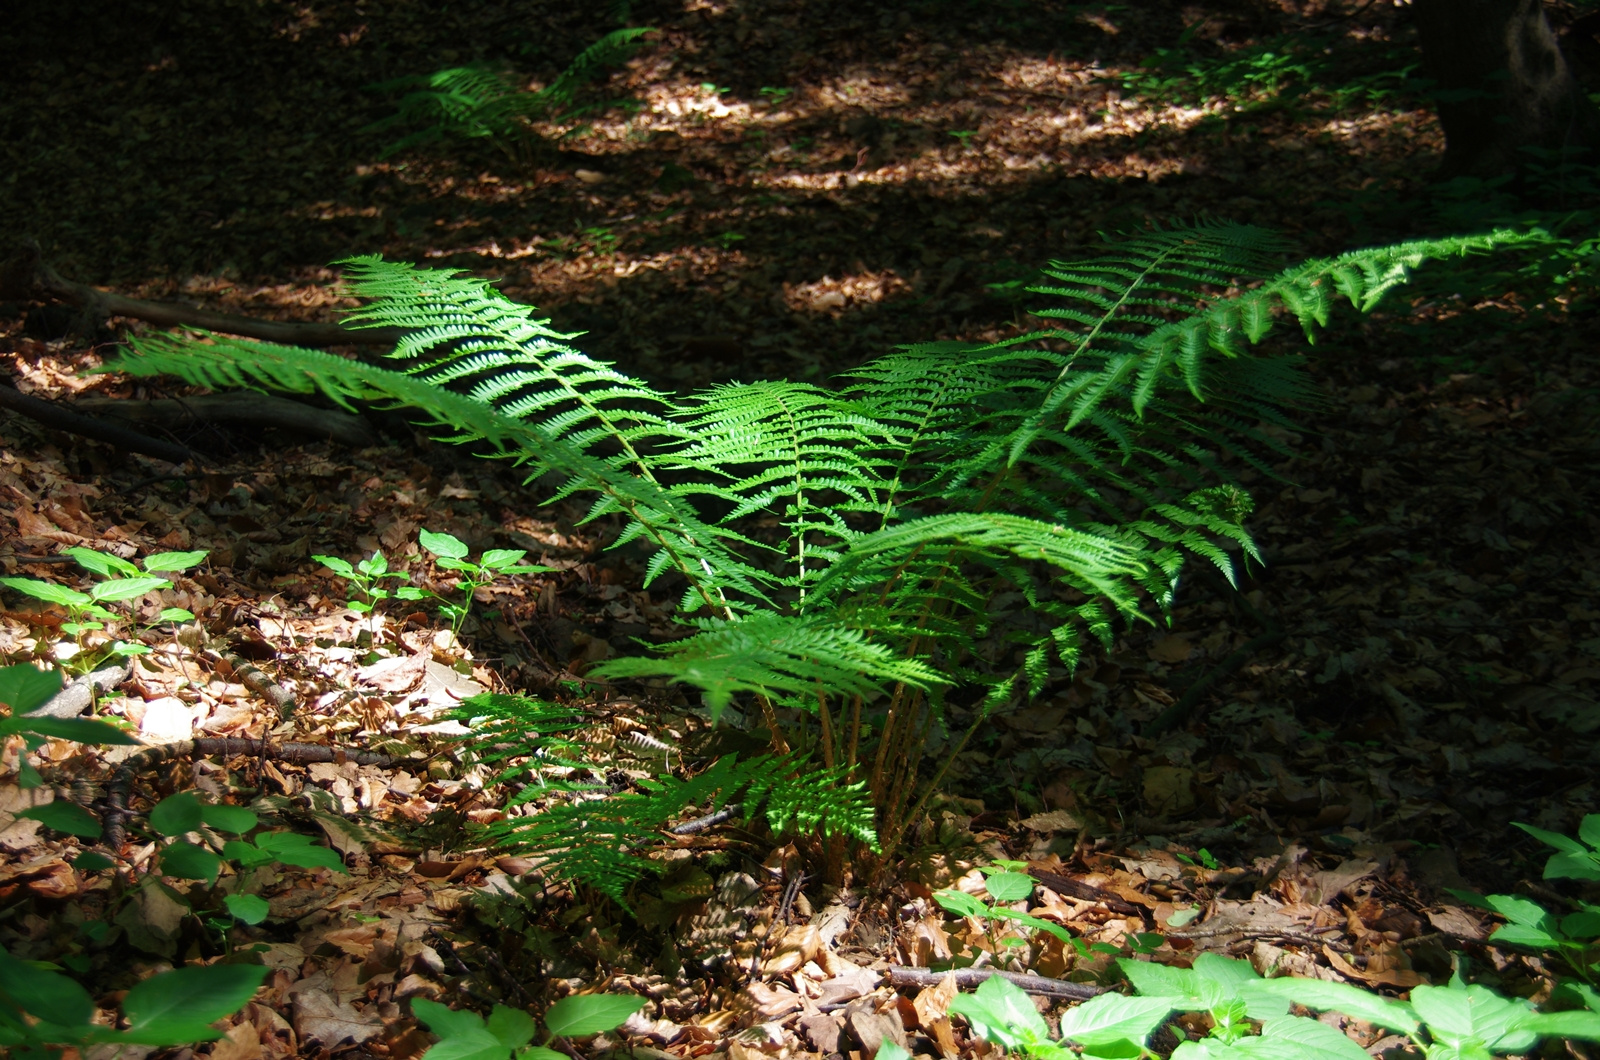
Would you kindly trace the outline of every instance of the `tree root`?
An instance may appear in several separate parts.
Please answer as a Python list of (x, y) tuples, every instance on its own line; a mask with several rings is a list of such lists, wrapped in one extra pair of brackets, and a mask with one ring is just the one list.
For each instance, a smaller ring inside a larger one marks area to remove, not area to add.
[(359, 416), (342, 411), (316, 408), (291, 399), (264, 394), (235, 392), (166, 399), (136, 400), (96, 398), (77, 400), (74, 408), (137, 423), (168, 424), (179, 422), (220, 422), (279, 428), (317, 439), (327, 439), (354, 447), (376, 445), (377, 436)]
[(0, 262), (0, 299), (66, 303), (78, 311), (69, 325), (69, 332), (90, 341), (111, 316), (131, 317), (164, 327), (181, 326), (289, 345), (315, 347), (346, 345), (394, 345), (408, 330), (394, 327), (352, 329), (338, 324), (300, 323), (268, 321), (173, 304), (129, 298), (65, 279), (43, 260), (39, 244), (29, 239), (13, 251), (10, 257)]

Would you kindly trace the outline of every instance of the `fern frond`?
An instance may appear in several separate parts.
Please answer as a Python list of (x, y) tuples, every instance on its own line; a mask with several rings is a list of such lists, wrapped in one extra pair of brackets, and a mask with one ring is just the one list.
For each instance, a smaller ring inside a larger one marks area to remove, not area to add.
[(365, 127), (362, 132), (421, 126), (419, 130), (384, 148), (383, 157), (452, 135), (472, 139), (489, 139), (509, 149), (536, 138), (532, 126), (541, 120), (568, 120), (580, 110), (576, 105), (577, 92), (607, 68), (622, 62), (636, 50), (641, 36), (653, 31), (650, 27), (633, 27), (610, 32), (585, 49), (545, 88), (534, 92), (523, 87), (524, 79), (508, 68), (478, 63), (371, 85), (375, 91), (405, 90), (396, 113)]
[(904, 683), (921, 689), (945, 682), (942, 676), (920, 660), (901, 658), (887, 645), (871, 640), (865, 631), (835, 622), (763, 612), (734, 620), (701, 619), (699, 633), (661, 647), (657, 656), (621, 658), (604, 662), (592, 672), (609, 678), (656, 677), (693, 685), (703, 691), (714, 722), (738, 692), (749, 692), (775, 699), (814, 703), (817, 694), (873, 697), (888, 683)]
[(575, 802), (558, 802), (527, 815), (506, 818), (484, 828), (485, 840), (498, 849), (545, 858), (545, 871), (593, 886), (627, 908), (626, 889), (648, 873), (660, 873), (661, 863), (639, 856), (637, 850), (661, 839), (664, 828), (694, 806), (716, 811), (743, 793), (746, 813), (763, 804), (774, 831), (794, 826), (813, 828), (828, 836), (850, 836), (874, 845), (873, 810), (860, 785), (848, 782), (842, 772), (812, 769), (804, 756), (756, 756), (744, 761), (731, 754), (720, 758), (698, 775), (683, 779), (669, 774), (639, 781), (640, 791), (608, 796), (574, 790)]
[(762, 586), (751, 578), (752, 567), (721, 543), (726, 533), (702, 522), (693, 510), (651, 479), (618, 468), (619, 459), (594, 456), (543, 424), (526, 422), (501, 412), (488, 403), (432, 385), (427, 379), (379, 368), (318, 351), (208, 336), (196, 340), (161, 336), (134, 337), (131, 351), (107, 363), (102, 370), (141, 375), (170, 374), (199, 386), (266, 388), (298, 393), (321, 392), (347, 409), (356, 401), (387, 402), (414, 410), (428, 425), (448, 432), (452, 440), (474, 440), (490, 444), (498, 455), (538, 469), (559, 468), (568, 478), (564, 493), (582, 487), (600, 495), (595, 512), (620, 511), (630, 519), (635, 536), (643, 536), (668, 557), (666, 562), (687, 579), (700, 604), (724, 610), (733, 595), (759, 600), (765, 596)]

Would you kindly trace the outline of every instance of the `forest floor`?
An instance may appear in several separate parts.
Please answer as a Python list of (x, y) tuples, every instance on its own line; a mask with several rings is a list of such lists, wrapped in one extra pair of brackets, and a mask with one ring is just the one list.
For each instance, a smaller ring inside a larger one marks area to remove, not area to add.
[[(842, 893), (811, 884), (784, 898), (804, 848), (742, 830), (695, 846), (699, 859), (639, 918), (471, 845), (464, 823), (494, 820), (506, 792), (448, 764), (453, 728), (438, 709), (482, 688), (563, 697), (615, 732), (694, 737), (704, 724), (685, 696), (583, 684), (584, 669), (672, 625), (635, 563), (574, 509), (541, 507), (513, 472), (406, 432), (370, 449), (203, 427), (173, 435), (211, 462), (193, 473), (0, 417), (0, 564), (4, 574), (90, 584), (45, 555), (71, 545), (130, 555), (205, 548), (210, 560), (161, 602), (199, 615), (208, 640), (163, 643), (100, 708), (158, 743), (198, 735), (279, 738), (398, 755), (398, 764), (309, 763), (239, 754), (195, 763), (192, 782), (215, 795), (261, 793), (347, 854), (348, 873), (287, 869), (255, 879), (273, 912), (253, 934), (274, 976), (210, 1056), (417, 1055), (429, 1040), (402, 1002), (411, 996), (528, 1005), (574, 990), (638, 992), (652, 1003), (609, 1042), (652, 1056), (856, 1054), (876, 1048), (887, 1012), (915, 1052), (969, 1054), (977, 1046), (929, 1000), (880, 976), (990, 945), (980, 924), (943, 914), (929, 896), (944, 885), (982, 893), (977, 867), (1016, 857), (1098, 889), (1099, 900), (1039, 890), (1029, 908), (1092, 942), (1160, 932), (1162, 962), (1213, 951), (1391, 990), (1444, 980), (1462, 950), (1483, 980), (1521, 997), (1547, 994), (1551, 969), (1534, 956), (1484, 942), (1495, 922), (1453, 890), (1562, 896), (1538, 879), (1546, 850), (1511, 822), (1568, 833), (1600, 807), (1600, 375), (1597, 319), (1555, 287), (1533, 296), (1504, 262), (1401, 290), (1373, 317), (1344, 310), (1307, 356), (1329, 402), (1308, 412), (1279, 482), (1258, 480), (1253, 524), (1269, 561), (1234, 594), (1200, 580), (1184, 584), (1169, 625), (1124, 631), (1113, 651), (1027, 705), (994, 718), (953, 766), (926, 848)], [(384, 137), (359, 132), (393, 105), (369, 84), (474, 59), (508, 60), (545, 81), (615, 23), (604, 4), (214, 4), (140, 3), (69, 29), (65, 5), (31, 3), (0, 51), (0, 238), (36, 238), (61, 274), (121, 293), (279, 320), (332, 321), (348, 305), (329, 262), (360, 252), (469, 271), (543, 310), (587, 352), (673, 390), (733, 379), (825, 379), (903, 342), (996, 339), (1035, 323), (1015, 286), (1048, 260), (1093, 255), (1099, 234), (1214, 215), (1283, 230), (1308, 256), (1447, 228), (1462, 202), (1427, 190), (1443, 141), (1429, 111), (1380, 75), (1412, 60), (1394, 11), (1146, 3), (1135, 8), (1052, 3), (638, 2), (629, 16), (659, 30), (603, 91), (638, 101), (519, 161), (476, 141), (383, 157)], [(54, 790), (16, 787), (12, 746), (0, 792), (0, 938), (19, 956), (88, 953), (93, 977), (213, 953), (211, 928), (106, 874), (72, 868), (79, 842), (12, 814)], [(370, 556), (447, 587), (415, 552), (423, 528), (558, 569), (491, 586), (459, 642), (432, 615), (393, 609), (373, 634), (314, 555)], [(48, 315), (0, 305), (0, 367), (19, 391), (64, 402), (186, 393), (116, 375), (83, 375), (115, 350), (52, 334)], [(1258, 81), (1230, 100), (1146, 59), (1173, 48), (1199, 10), (1196, 55), (1257, 55), (1279, 34), (1319, 32), (1348, 50), (1285, 89)], [(0, 618), (0, 663), (48, 656), (62, 618), (8, 592)], [(1093, 979), (1106, 968), (1035, 939), (1014, 956), (1039, 973)], [(299, 700), (288, 723), (220, 659), (250, 659)], [(1227, 660), (1184, 726), (1147, 740), (1139, 729)], [(53, 781), (106, 767), (72, 745), (48, 743), (41, 761)], [(140, 777), (136, 806), (181, 786), (180, 776)], [(98, 919), (125, 929), (98, 950), (77, 927)], [(1348, 1031), (1377, 1053), (1401, 1043), (1353, 1023)], [(128, 855), (147, 873), (153, 845)]]

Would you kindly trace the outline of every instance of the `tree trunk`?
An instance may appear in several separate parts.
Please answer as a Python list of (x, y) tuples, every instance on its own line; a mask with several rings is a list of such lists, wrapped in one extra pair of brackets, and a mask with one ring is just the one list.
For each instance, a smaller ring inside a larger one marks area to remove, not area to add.
[(1524, 148), (1537, 148), (1549, 153), (1542, 161), (1548, 165), (1575, 158), (1600, 145), (1600, 113), (1571, 72), (1539, 0), (1413, 0), (1425, 75), (1434, 80), (1441, 95), (1437, 110), (1448, 143), (1440, 177), (1513, 175), (1535, 158)]

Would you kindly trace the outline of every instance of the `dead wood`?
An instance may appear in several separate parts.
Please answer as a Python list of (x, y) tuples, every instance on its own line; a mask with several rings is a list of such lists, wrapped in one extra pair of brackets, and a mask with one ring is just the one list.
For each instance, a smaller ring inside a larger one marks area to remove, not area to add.
[(1030, 974), (1008, 972), (991, 968), (964, 968), (942, 971), (891, 965), (888, 970), (889, 983), (894, 986), (935, 987), (947, 976), (955, 975), (957, 987), (970, 989), (995, 976), (1003, 978), (1029, 993), (1049, 997), (1082, 1000), (1107, 992), (1106, 988)]
[(59, 404), (23, 394), (0, 380), (0, 407), (16, 412), (48, 427), (113, 445), (122, 450), (144, 454), (177, 464), (182, 464), (198, 459), (191, 450), (179, 444), (150, 437), (139, 432), (80, 413)]
[(353, 329), (336, 324), (302, 323), (268, 321), (174, 304), (129, 298), (65, 279), (43, 260), (40, 246), (30, 239), (0, 263), (0, 299), (60, 302), (76, 307), (78, 316), (71, 326), (72, 333), (89, 339), (112, 316), (131, 317), (164, 327), (182, 326), (294, 346), (319, 347), (343, 345), (393, 345), (406, 334), (406, 329), (392, 327)]
[(259, 427), (275, 427), (316, 439), (327, 439), (354, 447), (363, 447), (376, 444), (379, 438), (366, 422), (356, 415), (338, 410), (320, 409), (283, 397), (247, 392), (199, 395), (180, 398), (139, 400), (98, 398), (78, 400), (74, 405), (77, 409), (137, 423), (162, 424), (193, 422), (238, 424)]

